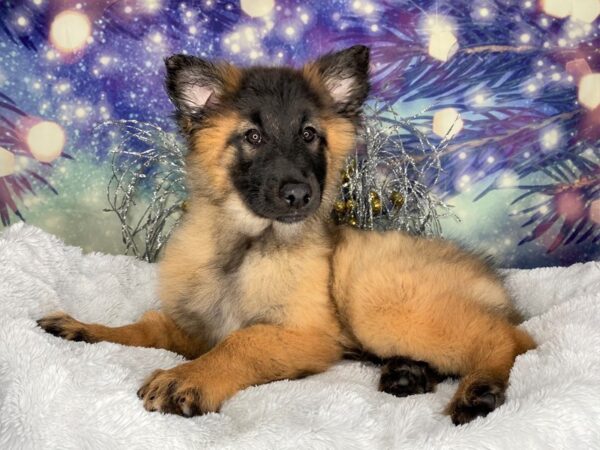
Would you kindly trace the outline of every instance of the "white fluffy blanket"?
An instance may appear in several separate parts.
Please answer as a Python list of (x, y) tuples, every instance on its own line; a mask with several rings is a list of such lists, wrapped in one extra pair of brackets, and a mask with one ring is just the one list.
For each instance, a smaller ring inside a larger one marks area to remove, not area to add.
[(146, 310), (158, 306), (154, 288), (155, 268), (130, 257), (86, 254), (35, 228), (18, 224), (0, 234), (0, 448), (89, 449), (214, 448), (275, 449), (432, 448), (582, 449), (600, 448), (600, 263), (587, 263), (570, 267), (509, 271), (508, 283), (521, 310), (530, 319), (523, 325), (540, 342), (539, 348), (516, 359), (505, 404), (487, 417), (457, 428), (441, 412), (456, 388), (456, 382), (443, 382), (435, 393), (400, 399), (377, 391), (378, 368), (358, 362), (341, 362), (325, 373), (296, 381), (283, 381), (247, 389), (226, 402), (220, 413), (190, 418), (146, 412), (135, 394), (142, 381), (153, 369), (170, 367), (183, 361), (181, 357), (163, 350), (126, 347), (108, 343), (90, 344), (61, 340), (43, 332), (34, 321), (53, 310), (63, 310), (82, 320), (120, 326), (133, 321)]

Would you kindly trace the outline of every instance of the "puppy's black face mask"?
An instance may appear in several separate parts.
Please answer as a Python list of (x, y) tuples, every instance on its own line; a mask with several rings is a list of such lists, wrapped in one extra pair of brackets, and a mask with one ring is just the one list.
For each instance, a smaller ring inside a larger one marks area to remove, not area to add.
[(323, 105), (317, 94), (313, 92), (301, 74), (290, 70), (257, 68), (248, 70), (242, 79), (240, 89), (233, 102), (246, 125), (233, 137), (231, 143), (237, 148), (237, 158), (230, 171), (234, 186), (249, 208), (258, 216), (283, 222), (293, 222), (302, 220), (312, 214), (319, 208), (327, 174), (326, 138), (318, 123), (318, 114)]
[(177, 107), (177, 114), (184, 131), (190, 134), (220, 115), (234, 113), (238, 124), (228, 137), (227, 146), (235, 149), (235, 155), (226, 168), (233, 187), (248, 209), (260, 217), (286, 223), (298, 222), (315, 213), (321, 205), (327, 177), (338, 175), (328, 173), (328, 137), (323, 121), (324, 117), (340, 116), (355, 122), (368, 92), (368, 48), (357, 46), (337, 53), (329, 54), (306, 66), (301, 71), (287, 68), (268, 68), (260, 67), (241, 69), (225, 64), (215, 64), (193, 57), (177, 55), (167, 60), (167, 86), (170, 97)]

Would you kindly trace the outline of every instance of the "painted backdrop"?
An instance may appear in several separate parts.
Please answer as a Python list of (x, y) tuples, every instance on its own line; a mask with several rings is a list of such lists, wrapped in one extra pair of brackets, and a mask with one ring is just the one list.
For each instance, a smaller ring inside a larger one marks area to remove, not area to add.
[(600, 0), (347, 0), (321, 1), (267, 0), (210, 0), (179, 2), (164, 0), (5, 0), (0, 3), (0, 217), (3, 227), (24, 219), (86, 249), (119, 253), (123, 250), (118, 219), (106, 209), (106, 186), (111, 174), (107, 152), (117, 135), (98, 136), (94, 127), (110, 119), (136, 119), (172, 129), (171, 107), (162, 88), (163, 57), (179, 51), (245, 64), (299, 64), (321, 53), (360, 42), (372, 46), (372, 77), (375, 93), (403, 116), (418, 115), (417, 125), (434, 139), (453, 137), (443, 157), (443, 174), (437, 191), (462, 221), (447, 220), (443, 223), (445, 235), (485, 249), (507, 266), (531, 267), (597, 259), (600, 255), (600, 71)]

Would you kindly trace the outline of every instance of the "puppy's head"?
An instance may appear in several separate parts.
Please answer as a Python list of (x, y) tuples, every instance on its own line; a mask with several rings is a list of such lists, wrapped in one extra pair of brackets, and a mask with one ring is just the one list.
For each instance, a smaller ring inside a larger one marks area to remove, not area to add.
[(302, 69), (253, 67), (244, 69), (220, 62), (214, 63), (193, 56), (175, 55), (166, 60), (168, 93), (175, 106), (180, 127), (189, 142), (188, 174), (192, 195), (200, 193), (215, 203), (223, 205), (242, 220), (249, 220), (259, 224), (300, 222), (321, 210), (328, 212), (337, 193), (339, 173), (346, 155), (353, 149), (360, 110), (369, 90), (368, 78), (369, 50), (363, 46), (355, 46), (337, 53), (330, 54), (305, 65)]

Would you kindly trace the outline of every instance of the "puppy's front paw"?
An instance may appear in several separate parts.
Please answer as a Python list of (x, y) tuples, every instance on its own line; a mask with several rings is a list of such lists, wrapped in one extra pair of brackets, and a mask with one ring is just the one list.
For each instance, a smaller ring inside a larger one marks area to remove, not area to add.
[(164, 413), (176, 414), (188, 417), (204, 414), (208, 412), (216, 412), (221, 404), (215, 400), (213, 394), (209, 399), (208, 384), (204, 382), (201, 374), (195, 373), (193, 369), (188, 368), (184, 364), (169, 370), (157, 370), (147, 379), (137, 393), (138, 397), (143, 400), (145, 409), (149, 411), (158, 411)]
[(61, 338), (73, 341), (81, 341), (91, 343), (96, 342), (88, 331), (86, 324), (82, 323), (63, 312), (55, 312), (41, 319), (37, 320), (37, 324), (48, 333)]

